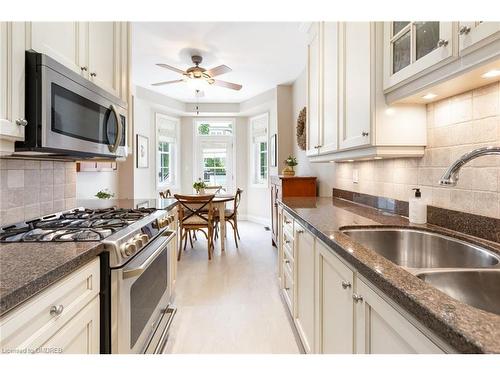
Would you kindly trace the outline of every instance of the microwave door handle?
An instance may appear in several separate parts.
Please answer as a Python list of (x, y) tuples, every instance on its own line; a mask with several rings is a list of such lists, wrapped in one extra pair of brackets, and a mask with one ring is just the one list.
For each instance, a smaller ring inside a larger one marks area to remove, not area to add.
[(115, 106), (116, 105), (111, 105), (110, 109), (111, 109), (115, 117), (117, 124), (117, 136), (114, 145), (109, 145), (109, 150), (112, 152), (116, 152), (122, 140), (122, 135), (123, 127), (120, 116)]
[(125, 279), (140, 276), (151, 264), (160, 254), (164, 251), (165, 247), (169, 245), (176, 233), (172, 232), (169, 236), (169, 238), (150, 255), (137, 267), (125, 267), (123, 270), (123, 279)]

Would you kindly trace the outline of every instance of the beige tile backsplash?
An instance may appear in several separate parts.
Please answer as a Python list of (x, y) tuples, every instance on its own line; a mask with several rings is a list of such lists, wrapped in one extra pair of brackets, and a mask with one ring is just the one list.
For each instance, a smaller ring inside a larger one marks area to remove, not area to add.
[[(427, 105), (428, 144), (423, 158), (415, 159), (401, 159), (379, 160), (337, 164), (335, 182), (337, 188), (404, 200), (408, 200), (411, 195), (411, 188), (420, 187), (427, 202), (435, 206), (493, 217), (500, 218), (500, 156), (489, 156), (476, 159), (462, 168), (458, 185), (452, 189), (439, 186), (438, 181), (448, 166), (464, 153), (478, 147), (489, 145), (500, 145), (500, 86), (498, 82)], [(358, 170), (359, 183), (353, 184), (352, 177), (354, 168)]]
[(76, 204), (76, 164), (72, 162), (28, 160), (0, 159), (0, 225), (11, 224), (49, 214), (62, 210), (74, 208)]

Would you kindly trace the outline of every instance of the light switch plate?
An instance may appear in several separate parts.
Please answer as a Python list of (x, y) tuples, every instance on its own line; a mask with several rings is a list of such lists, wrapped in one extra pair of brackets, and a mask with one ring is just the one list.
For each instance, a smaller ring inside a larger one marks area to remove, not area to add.
[(353, 169), (352, 180), (353, 183), (357, 184), (359, 181), (359, 173), (357, 169)]

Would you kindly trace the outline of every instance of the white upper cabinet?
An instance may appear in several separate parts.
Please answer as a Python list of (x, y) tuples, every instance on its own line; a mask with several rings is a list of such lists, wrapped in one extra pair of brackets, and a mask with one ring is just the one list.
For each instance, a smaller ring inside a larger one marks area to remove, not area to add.
[(371, 70), (374, 68), (375, 24), (368, 22), (347, 22), (341, 24), (341, 38), (342, 42), (341, 55), (342, 66), (341, 85), (341, 120), (339, 128), (339, 148), (344, 149), (370, 144), (372, 116), (372, 91), (374, 74)]
[(321, 70), (321, 61), (320, 48), (321, 44), (320, 39), (320, 22), (314, 22), (310, 27), (308, 34), (309, 38), (308, 48), (307, 71), (307, 148), (306, 155), (317, 155), (320, 144), (319, 134), (320, 130), (320, 82), (321, 78), (320, 74)]
[(67, 67), (79, 73), (84, 73), (87, 68), (86, 59), (86, 37), (83, 24), (78, 22), (30, 22), (26, 24), (27, 34), (27, 49), (32, 49), (40, 53), (46, 54)]
[(339, 54), (339, 23), (335, 22), (321, 22), (321, 28), (322, 48), (323, 52), (322, 57), (322, 66), (321, 70), (322, 74), (322, 114), (320, 130), (320, 143), (319, 154), (328, 153), (337, 150), (338, 146), (338, 135), (337, 130), (338, 124), (339, 88), (338, 86), (339, 82), (338, 78), (339, 72), (338, 66)]
[(458, 32), (459, 36), (459, 51), (460, 55), (464, 55), (475, 49), (479, 48), (495, 38), (500, 32), (500, 22), (485, 22), (478, 21), (474, 22), (459, 22), (459, 28)]
[(120, 41), (120, 25), (116, 22), (89, 22), (88, 25), (88, 73), (91, 80), (102, 88), (120, 98)]
[(453, 31), (454, 25), (452, 22), (422, 21), (395, 21), (395, 22), (384, 22), (384, 52), (385, 56), (384, 77), (384, 89), (394, 86), (427, 70), (433, 69), (448, 59), (453, 57), (454, 48), (453, 37)]
[(24, 101), (25, 85), (25, 71), (24, 67), (25, 45), (25, 32), (24, 23), (20, 22), (0, 22), (0, 153), (11, 153), (14, 149), (14, 141), (24, 139), (24, 128), (27, 124), (25, 117)]

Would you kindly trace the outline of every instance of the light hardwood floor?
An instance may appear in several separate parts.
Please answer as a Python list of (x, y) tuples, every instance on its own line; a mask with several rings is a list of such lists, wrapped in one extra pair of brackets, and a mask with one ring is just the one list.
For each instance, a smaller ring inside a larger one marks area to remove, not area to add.
[(235, 248), (232, 232), (228, 230), (228, 235), (226, 251), (222, 255), (217, 245), (212, 262), (207, 260), (206, 240), (197, 240), (193, 250), (188, 246), (178, 265), (178, 277), (176, 287), (175, 304), (178, 310), (174, 320), (165, 353), (300, 353), (279, 292), (277, 273), (277, 250), (271, 246), (271, 235), (262, 225), (246, 222), (240, 222), (240, 230), (241, 240), (239, 250)]

